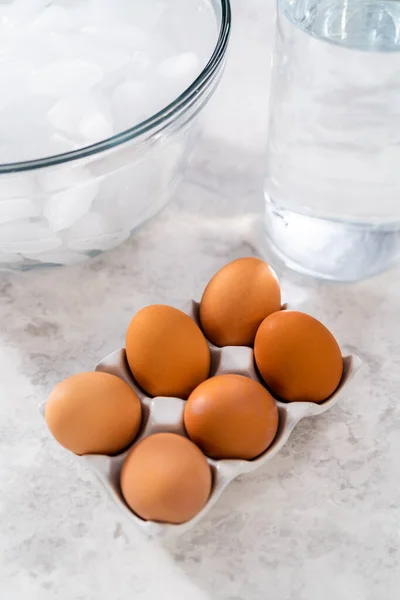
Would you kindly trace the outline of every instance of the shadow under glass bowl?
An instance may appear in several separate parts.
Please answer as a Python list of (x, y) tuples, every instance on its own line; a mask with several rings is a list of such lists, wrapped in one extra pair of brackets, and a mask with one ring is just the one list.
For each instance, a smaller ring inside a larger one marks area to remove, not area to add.
[[(231, 12), (229, 0), (210, 0), (215, 14), (218, 29), (214, 51), (201, 73), (181, 95), (160, 111), (137, 125), (101, 142), (70, 152), (40, 159), (0, 165), (0, 268), (24, 270), (39, 266), (76, 264), (115, 247), (130, 237), (131, 233), (165, 207), (182, 177), (200, 128), (198, 115), (214, 93), (220, 81), (224, 69), (231, 24)], [(11, 216), (1, 219), (1, 202)]]

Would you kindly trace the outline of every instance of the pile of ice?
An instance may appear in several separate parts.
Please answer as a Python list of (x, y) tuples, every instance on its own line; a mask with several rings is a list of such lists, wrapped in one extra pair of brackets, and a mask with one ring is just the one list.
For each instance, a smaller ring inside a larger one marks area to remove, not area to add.
[[(179, 96), (201, 72), (211, 56), (216, 40), (216, 15), (210, 0), (0, 0), (0, 163), (18, 162), (55, 155), (91, 145), (132, 127), (156, 113)], [(145, 210), (151, 193), (163, 191), (150, 189), (155, 178), (162, 180), (173, 176), (174, 165), (171, 160), (179, 161), (184, 150), (181, 146), (154, 157), (146, 157), (145, 161), (114, 176), (102, 177), (102, 172), (94, 174), (83, 164), (9, 176), (0, 175), (0, 262), (12, 263), (27, 259), (55, 262), (77, 262), (83, 253), (107, 249), (127, 237), (133, 225), (126, 214), (128, 204), (136, 203), (137, 216)]]
[(11, 162), (51, 155), (92, 144), (131, 127), (157, 112), (180, 95), (204, 68), (215, 44), (215, 16), (209, 0), (0, 0), (0, 163)]

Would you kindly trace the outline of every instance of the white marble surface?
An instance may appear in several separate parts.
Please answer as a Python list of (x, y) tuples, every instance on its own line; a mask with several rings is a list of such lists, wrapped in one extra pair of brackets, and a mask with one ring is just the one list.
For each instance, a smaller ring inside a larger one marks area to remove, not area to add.
[(281, 273), (285, 298), (298, 308), (312, 312), (330, 327), (342, 345), (360, 354), (365, 365), (347, 398), (325, 416), (301, 422), (283, 452), (259, 471), (235, 481), (201, 524), (182, 537), (159, 544), (126, 527), (91, 474), (50, 439), (36, 407), (60, 378), (92, 367), (96, 360), (123, 344), (124, 330), (134, 312), (147, 303), (164, 302), (178, 306), (189, 297), (197, 297), (213, 271), (232, 258), (252, 253), (250, 219), (241, 221), (237, 215), (262, 213), (263, 152), (266, 138), (266, 112), (272, 0), (233, 0), (235, 21), (231, 59), (225, 80), (206, 117), (206, 136), (174, 204), (126, 245), (88, 265), (75, 268), (0, 275), (0, 598), (10, 600), (155, 600), (159, 598), (190, 600), (383, 600), (397, 598), (400, 581), (399, 531), (400, 513), (400, 321), (400, 277), (396, 270), (370, 282), (349, 286), (333, 286)]

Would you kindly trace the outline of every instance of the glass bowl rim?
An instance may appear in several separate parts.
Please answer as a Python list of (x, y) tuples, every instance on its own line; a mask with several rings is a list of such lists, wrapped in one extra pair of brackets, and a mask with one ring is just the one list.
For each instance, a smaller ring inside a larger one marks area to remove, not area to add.
[(98, 154), (116, 147), (159, 129), (165, 121), (169, 121), (175, 117), (180, 115), (187, 105), (189, 105), (202, 96), (202, 92), (206, 89), (218, 71), (226, 54), (231, 28), (231, 11), (230, 0), (217, 0), (221, 8), (221, 23), (215, 48), (207, 64), (199, 75), (185, 91), (172, 102), (150, 117), (131, 128), (123, 131), (109, 138), (88, 146), (64, 153), (35, 159), (11, 163), (0, 163), (0, 174), (10, 174), (60, 165)]

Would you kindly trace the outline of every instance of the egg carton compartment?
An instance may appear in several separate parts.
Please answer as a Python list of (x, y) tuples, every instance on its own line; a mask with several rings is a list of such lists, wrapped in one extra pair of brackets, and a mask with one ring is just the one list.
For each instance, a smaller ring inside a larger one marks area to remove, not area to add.
[[(114, 352), (97, 364), (95, 370), (118, 376), (132, 387), (141, 401), (143, 412), (142, 424), (138, 435), (130, 447), (117, 456), (93, 455), (77, 456), (77, 460), (91, 469), (96, 475), (114, 502), (115, 506), (122, 512), (129, 523), (137, 527), (149, 536), (161, 539), (186, 532), (193, 527), (204, 517), (221, 495), (229, 483), (238, 476), (254, 471), (273, 458), (287, 442), (291, 433), (298, 422), (305, 417), (318, 416), (331, 409), (341, 398), (347, 386), (361, 363), (358, 357), (349, 355), (343, 358), (344, 369), (341, 382), (335, 393), (327, 400), (320, 404), (305, 402), (284, 403), (277, 400), (279, 416), (279, 427), (273, 443), (262, 455), (252, 460), (216, 460), (206, 457), (212, 471), (212, 490), (206, 506), (190, 521), (177, 525), (146, 521), (134, 514), (124, 501), (119, 482), (122, 465), (131, 447), (141, 440), (155, 433), (164, 432), (174, 433), (187, 437), (183, 419), (185, 401), (179, 398), (165, 397), (150, 398), (141, 390), (132, 377), (127, 361), (124, 348)], [(219, 348), (209, 343), (211, 354), (211, 366), (210, 377), (229, 373), (243, 375), (262, 383), (255, 369), (253, 351), (250, 347), (227, 347)], [(183, 310), (198, 323), (198, 303), (191, 301)]]

